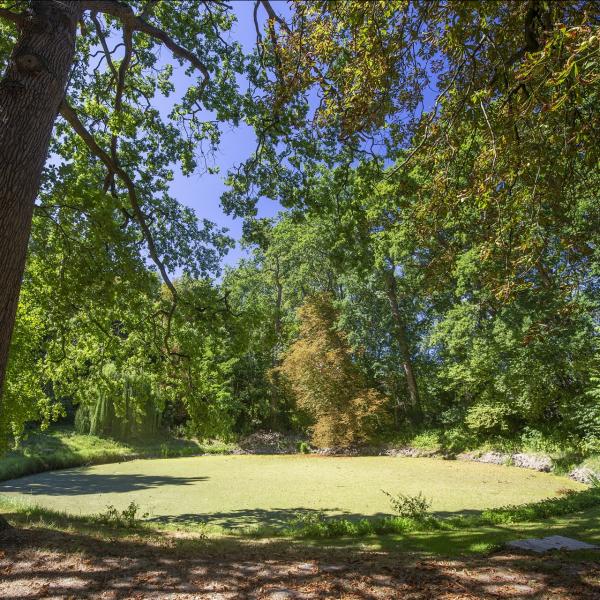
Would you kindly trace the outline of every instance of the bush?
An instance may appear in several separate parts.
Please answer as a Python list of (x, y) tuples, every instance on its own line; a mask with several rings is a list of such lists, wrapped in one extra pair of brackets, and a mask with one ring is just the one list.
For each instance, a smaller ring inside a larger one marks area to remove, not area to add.
[(311, 448), (309, 444), (306, 442), (302, 441), (298, 443), (298, 452), (302, 454), (310, 454), (311, 452)]
[(388, 498), (395, 514), (399, 517), (417, 520), (423, 520), (428, 516), (428, 512), (431, 506), (431, 501), (420, 492), (416, 495), (398, 493), (394, 495), (384, 490), (382, 491)]
[[(379, 535), (391, 533), (399, 533), (414, 530), (417, 525), (417, 520), (401, 517), (365, 518), (355, 520), (337, 517), (328, 517), (320, 511), (312, 513), (299, 513), (289, 523), (285, 531), (289, 535), (298, 538), (321, 539), (345, 537), (359, 537), (369, 535)], [(428, 520), (418, 521), (419, 526), (426, 528), (436, 527), (433, 519), (429, 522)]]
[(147, 517), (149, 513), (145, 513), (138, 517), (139, 505), (133, 501), (124, 510), (120, 511), (116, 509), (113, 505), (108, 505), (105, 512), (98, 515), (98, 520), (103, 524), (116, 527), (133, 528), (139, 525), (141, 520)]
[(437, 431), (427, 431), (429, 432), (424, 432), (417, 435), (412, 439), (410, 445), (415, 448), (419, 449), (426, 450), (438, 451), (441, 446), (440, 441), (440, 437)]

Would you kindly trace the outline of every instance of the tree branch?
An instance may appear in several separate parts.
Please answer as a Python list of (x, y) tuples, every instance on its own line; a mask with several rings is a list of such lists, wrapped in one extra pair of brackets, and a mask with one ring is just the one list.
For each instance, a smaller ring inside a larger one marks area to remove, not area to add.
[(96, 31), (109, 67), (115, 78), (117, 78), (117, 71), (112, 60), (112, 56), (107, 44), (105, 36), (100, 23), (97, 17), (97, 13), (92, 13), (91, 18), (94, 24)]
[[(140, 207), (134, 182), (125, 170), (120, 167), (105, 150), (100, 147), (92, 135), (84, 126), (73, 109), (67, 102), (63, 101), (60, 108), (60, 114), (71, 126), (88, 147), (92, 154), (101, 160), (109, 171), (119, 177), (126, 187), (135, 218), (141, 229), (147, 244), (150, 257), (158, 269), (163, 280), (170, 292), (173, 299), (173, 304), (169, 312), (172, 317), (178, 298), (178, 293), (168, 274), (164, 265), (159, 256), (155, 243), (143, 212)], [(169, 351), (168, 340), (170, 333), (170, 318), (169, 320), (165, 342), (165, 347)]]
[(275, 12), (270, 3), (269, 0), (260, 0), (267, 13), (268, 17), (279, 24), (287, 33), (291, 33), (288, 24)]
[(143, 17), (137, 16), (129, 6), (117, 0), (101, 0), (89, 1), (89, 0), (84, 3), (84, 10), (90, 10), (110, 15), (120, 20), (124, 27), (127, 27), (133, 31), (137, 31), (145, 33), (151, 37), (161, 42), (177, 57), (187, 61), (195, 68), (202, 73), (204, 79), (203, 88), (210, 78), (208, 70), (199, 58), (173, 40), (168, 33), (147, 22)]
[(20, 28), (24, 27), (28, 19), (28, 15), (25, 13), (16, 13), (0, 6), (0, 18), (4, 20), (9, 21), (16, 25)]

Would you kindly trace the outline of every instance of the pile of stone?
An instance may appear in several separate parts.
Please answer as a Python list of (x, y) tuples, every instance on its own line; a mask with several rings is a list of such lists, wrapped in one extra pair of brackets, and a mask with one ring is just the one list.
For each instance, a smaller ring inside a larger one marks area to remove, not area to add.
[(429, 457), (435, 457), (439, 455), (438, 451), (434, 450), (427, 450), (418, 448), (410, 447), (403, 447), (401, 448), (389, 448), (380, 453), (382, 455), (396, 457), (408, 457), (412, 458)]
[(600, 473), (596, 473), (591, 469), (587, 467), (577, 467), (570, 472), (569, 475), (570, 478), (581, 483), (590, 485), (596, 481), (600, 481)]
[(543, 455), (536, 455), (520, 453), (512, 455), (512, 463), (514, 466), (532, 469), (543, 472), (550, 472), (552, 469), (552, 461), (550, 457)]
[(352, 446), (348, 447), (341, 447), (321, 448), (311, 449), (312, 453), (324, 456), (377, 456), (382, 454), (381, 448), (373, 446)]
[(490, 464), (507, 465), (530, 469), (542, 472), (550, 472), (552, 469), (552, 462), (551, 458), (545, 455), (518, 453), (513, 454), (497, 452), (487, 452), (482, 454), (472, 453), (466, 453), (458, 455), (457, 458), (461, 460), (468, 460)]
[(304, 437), (296, 435), (286, 435), (279, 432), (263, 431), (258, 431), (247, 436), (241, 439), (239, 443), (242, 453), (255, 454), (289, 454), (298, 452), (300, 443), (305, 441)]

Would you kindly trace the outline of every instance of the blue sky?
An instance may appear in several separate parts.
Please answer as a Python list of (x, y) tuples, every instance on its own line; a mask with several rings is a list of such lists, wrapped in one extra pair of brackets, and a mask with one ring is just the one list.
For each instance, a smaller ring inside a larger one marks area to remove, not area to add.
[[(186, 177), (176, 170), (174, 179), (170, 187), (171, 192), (178, 201), (194, 210), (199, 219), (207, 219), (228, 230), (230, 236), (237, 240), (241, 237), (243, 220), (233, 218), (225, 214), (220, 205), (220, 197), (226, 189), (224, 181), (228, 171), (248, 158), (256, 148), (256, 139), (253, 131), (249, 126), (242, 125), (236, 128), (223, 129), (220, 146), (213, 163), (220, 168), (219, 174), (199, 173)], [(229, 0), (237, 19), (229, 36), (231, 40), (239, 42), (247, 53), (251, 53), (256, 46), (256, 31), (253, 18), (254, 0)], [(195, 81), (184, 74), (184, 68), (178, 66), (168, 51), (163, 56), (163, 61), (172, 63), (174, 67), (174, 82), (176, 90), (184, 90)], [(258, 202), (257, 217), (274, 217), (282, 208), (277, 202), (265, 199)], [(271, 0), (271, 4), (277, 13), (287, 18), (291, 15), (291, 10), (286, 0)], [(235, 265), (245, 253), (238, 245), (223, 259), (223, 265)], [(438, 91), (433, 87), (425, 92), (423, 109), (428, 111), (432, 107)], [(173, 99), (156, 98), (163, 105), (158, 107), (166, 113), (170, 112)], [(266, 11), (261, 7), (258, 13), (261, 26), (266, 20)], [(242, 79), (240, 83), (243, 89), (244, 83)]]
[[(220, 207), (220, 196), (226, 189), (224, 178), (229, 170), (249, 157), (256, 147), (256, 140), (251, 127), (243, 125), (234, 129), (224, 130), (219, 150), (215, 157), (215, 165), (220, 167), (220, 174), (197, 174), (187, 177), (177, 172), (170, 188), (173, 195), (179, 202), (194, 209), (199, 219), (206, 218), (229, 230), (229, 234), (236, 239), (240, 238), (243, 219), (234, 219), (226, 215)], [(251, 52), (256, 42), (256, 32), (253, 19), (254, 0), (229, 1), (238, 18), (230, 37), (241, 43), (247, 52)], [(258, 217), (274, 216), (280, 209), (279, 203), (263, 199), (258, 206)], [(242, 250), (238, 246), (225, 257), (224, 264), (234, 265), (243, 254)], [(188, 83), (182, 69), (176, 69), (175, 74), (175, 84), (177, 89), (179, 81), (183, 89)], [(272, 5), (279, 14), (289, 14), (286, 2), (271, 1)], [(262, 10), (263, 20), (265, 16)]]

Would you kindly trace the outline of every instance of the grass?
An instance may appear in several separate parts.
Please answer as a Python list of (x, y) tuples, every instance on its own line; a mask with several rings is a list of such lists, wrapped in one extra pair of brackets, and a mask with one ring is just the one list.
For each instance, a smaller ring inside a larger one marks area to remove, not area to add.
[(469, 462), (385, 457), (329, 457), (298, 455), (279, 456), (245, 455), (192, 457), (163, 460), (141, 460), (40, 474), (0, 484), (0, 492), (15, 500), (73, 514), (99, 514), (109, 504), (122, 511), (132, 501), (157, 522), (178, 524), (205, 522), (227, 528), (281, 528), (300, 515), (307, 519), (320, 515), (341, 517), (353, 523), (365, 518), (384, 518), (393, 512), (382, 489), (392, 493), (416, 494), (421, 491), (432, 503), (432, 510), (440, 517), (459, 517), (506, 505), (536, 502), (565, 490), (582, 490), (586, 487), (565, 478), (517, 468)]
[[(188, 535), (178, 533), (177, 539), (187, 544), (200, 540), (240, 540), (250, 538), (282, 538), (307, 545), (382, 550), (397, 550), (450, 557), (486, 553), (497, 549), (509, 540), (558, 534), (574, 537), (590, 543), (600, 544), (600, 490), (593, 488), (559, 498), (521, 506), (490, 510), (476, 516), (445, 518), (430, 517), (424, 520), (414, 520), (389, 517), (382, 519), (364, 519), (358, 522), (338, 518), (328, 519), (321, 517), (313, 518), (311, 523), (302, 520), (289, 523), (286, 529), (229, 530), (210, 525), (204, 525), (184, 528)], [(162, 539), (172, 533), (173, 525), (145, 521), (109, 511), (95, 515), (75, 515), (7, 500), (0, 498), (0, 507), (15, 525), (89, 534), (114, 541), (131, 537)], [(591, 552), (590, 558), (598, 559), (598, 552)]]
[[(554, 535), (561, 535), (600, 545), (600, 505), (577, 513), (548, 518), (543, 520), (496, 524), (482, 522), (478, 525), (472, 524), (465, 527), (418, 529), (397, 534), (384, 535), (372, 539), (372, 545), (379, 549), (387, 549), (399, 545), (409, 551), (435, 555), (452, 556), (471, 554), (487, 553), (498, 549), (507, 542), (513, 540)], [(587, 552), (592, 557), (598, 560), (598, 551)], [(580, 558), (585, 553), (579, 553)]]
[(139, 458), (189, 456), (202, 454), (223, 453), (229, 450), (230, 446), (220, 443), (201, 443), (191, 440), (184, 440), (168, 437), (161, 437), (145, 441), (125, 443), (89, 435), (81, 435), (68, 428), (55, 427), (43, 433), (32, 433), (24, 443), (17, 449), (9, 452), (0, 458), (0, 481), (6, 480), (47, 471), (75, 467), (119, 462)]
[[(0, 508), (14, 524), (72, 531), (83, 531), (109, 539), (169, 535), (174, 529), (193, 540), (219, 539), (278, 538), (309, 545), (405, 550), (434, 555), (454, 556), (491, 551), (510, 539), (561, 534), (600, 544), (600, 490), (584, 488), (567, 479), (511, 467), (429, 459), (410, 459), (379, 457), (342, 458), (311, 456), (219, 456), (141, 461), (135, 458), (217, 454), (229, 451), (230, 446), (164, 438), (141, 443), (125, 444), (56, 428), (48, 433), (32, 435), (22, 448), (0, 459), (0, 480), (62, 468), (93, 465), (85, 469), (44, 474), (0, 486), (9, 495), (0, 496)], [(434, 515), (421, 519), (393, 517), (382, 488), (390, 492), (423, 493), (433, 500)], [(585, 465), (600, 471), (599, 458), (588, 458)], [(147, 510), (155, 520), (140, 519)]]
[(553, 518), (576, 514), (591, 509), (600, 509), (600, 488), (591, 488), (580, 492), (573, 492), (557, 498), (550, 498), (537, 502), (483, 510), (480, 514), (442, 518), (432, 515), (425, 515), (421, 518), (411, 518), (394, 516), (374, 519), (363, 519), (356, 521), (341, 518), (328, 518), (321, 514), (301, 517), (291, 522), (285, 531), (289, 535), (302, 538), (334, 538), (348, 536), (357, 537), (392, 533), (446, 531), (487, 528), (503, 525), (512, 525), (522, 523), (541, 523)]

